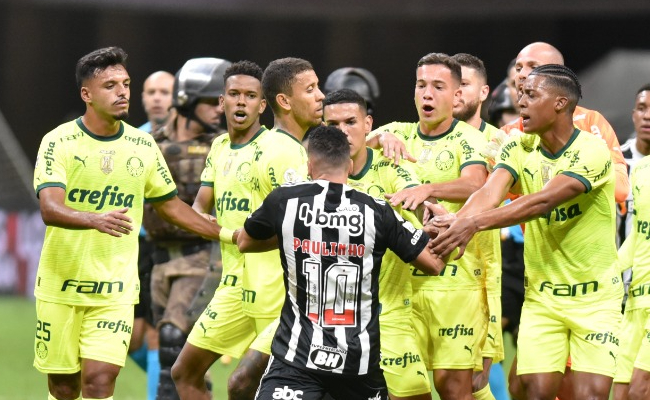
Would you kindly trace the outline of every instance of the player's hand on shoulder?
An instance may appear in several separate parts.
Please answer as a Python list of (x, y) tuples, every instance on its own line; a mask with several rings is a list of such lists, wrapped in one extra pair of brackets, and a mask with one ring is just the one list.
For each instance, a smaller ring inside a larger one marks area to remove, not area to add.
[(395, 135), (389, 132), (384, 132), (379, 135), (378, 139), (384, 155), (386, 157), (392, 159), (395, 165), (399, 165), (401, 160), (407, 160), (413, 162), (418, 161), (407, 151), (405, 143)]
[(121, 209), (111, 211), (99, 214), (94, 214), (93, 221), (94, 228), (100, 232), (108, 234), (115, 237), (119, 237), (130, 234), (134, 227), (131, 225), (132, 219), (126, 214), (130, 208), (126, 207)]

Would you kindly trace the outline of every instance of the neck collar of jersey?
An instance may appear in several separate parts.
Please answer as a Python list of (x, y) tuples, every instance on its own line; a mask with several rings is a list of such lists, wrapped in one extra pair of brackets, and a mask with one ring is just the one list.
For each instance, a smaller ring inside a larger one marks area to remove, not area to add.
[(285, 131), (279, 128), (275, 128), (274, 130), (278, 132), (286, 135), (297, 142), (298, 143), (302, 145), (302, 143), (296, 137)]
[(485, 121), (481, 119), (481, 121), (480, 125), (478, 129), (480, 132), (484, 132), (486, 128), (487, 125)]
[(94, 139), (101, 141), (111, 141), (119, 139), (122, 135), (124, 131), (124, 124), (120, 120), (120, 126), (118, 131), (116, 134), (109, 136), (100, 136), (93, 133), (84, 125), (82, 121), (82, 117), (79, 117), (76, 121), (78, 127), (88, 135)]
[(547, 158), (555, 160), (556, 159), (560, 157), (571, 145), (577, 137), (580, 132), (579, 128), (575, 128), (570, 138), (567, 142), (560, 150), (555, 153), (551, 153), (546, 150), (541, 146), (540, 147), (542, 154)]
[(429, 136), (422, 133), (420, 129), (420, 125), (418, 122), (417, 129), (417, 133), (420, 138), (425, 141), (434, 141), (439, 140), (443, 138), (454, 130), (458, 122), (458, 120), (454, 118), (448, 130), (443, 133), (439, 135), (433, 136)]
[(370, 148), (366, 147), (367, 156), (366, 163), (365, 162), (363, 169), (357, 174), (348, 176), (350, 177), (348, 178), (354, 180), (358, 180), (360, 179), (367, 173), (371, 166), (372, 165), (374, 153), (373, 152)]
[(251, 138), (251, 139), (244, 143), (240, 144), (233, 144), (231, 141), (230, 148), (233, 149), (240, 149), (246, 146), (258, 138), (260, 134), (266, 130), (266, 128), (262, 126)]

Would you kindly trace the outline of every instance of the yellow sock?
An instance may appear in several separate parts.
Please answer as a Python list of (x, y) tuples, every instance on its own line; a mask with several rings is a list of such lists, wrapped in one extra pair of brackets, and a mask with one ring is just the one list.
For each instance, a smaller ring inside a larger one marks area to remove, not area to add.
[(492, 393), (491, 392), (489, 382), (484, 388), (472, 394), (475, 400), (496, 400)]
[[(51, 393), (48, 393), (48, 400), (58, 400), (58, 399), (54, 397)], [(82, 400), (81, 394), (77, 399), (74, 400)]]

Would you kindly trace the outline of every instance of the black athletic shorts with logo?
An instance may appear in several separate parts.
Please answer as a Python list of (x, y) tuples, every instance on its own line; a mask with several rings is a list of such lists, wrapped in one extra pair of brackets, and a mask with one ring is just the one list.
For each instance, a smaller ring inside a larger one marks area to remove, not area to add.
[(358, 400), (388, 400), (388, 393), (385, 380), (382, 372), (379, 368), (365, 375), (351, 376), (336, 374), (318, 373), (294, 367), (271, 356), (270, 360), (255, 398), (259, 400), (322, 400), (327, 392), (335, 399)]

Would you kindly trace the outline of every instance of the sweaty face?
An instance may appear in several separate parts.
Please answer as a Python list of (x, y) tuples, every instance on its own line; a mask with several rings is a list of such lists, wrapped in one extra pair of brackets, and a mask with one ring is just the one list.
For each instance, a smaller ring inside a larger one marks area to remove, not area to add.
[(194, 112), (197, 119), (206, 124), (212, 127), (212, 129), (216, 131), (219, 127), (221, 115), (223, 114), (223, 109), (218, 98), (204, 98), (199, 100), (195, 108)]
[(549, 130), (556, 118), (555, 105), (557, 98), (557, 93), (550, 87), (546, 83), (544, 77), (537, 75), (532, 75), (524, 81), (522, 95), (519, 101), (520, 111), (521, 118), (522, 116), (524, 132), (529, 133), (542, 134)]
[(294, 117), (301, 127), (312, 127), (320, 125), (322, 121), (323, 111), (322, 103), (324, 96), (318, 86), (318, 79), (314, 70), (308, 70), (297, 74), (292, 85), (292, 91), (291, 95), (287, 95)]
[(532, 70), (537, 67), (550, 64), (562, 64), (563, 62), (560, 55), (546, 46), (541, 44), (533, 44), (524, 48), (517, 57), (515, 65), (515, 82), (520, 96), (524, 82)]
[(455, 97), (460, 95), (458, 89), (458, 84), (452, 77), (451, 71), (445, 65), (422, 65), (416, 69), (415, 101), (420, 123), (424, 127), (428, 129), (434, 129), (443, 122), (452, 117), (453, 108)]
[(361, 151), (365, 151), (366, 147), (366, 137), (372, 128), (372, 118), (365, 113), (356, 103), (342, 103), (340, 104), (333, 104), (325, 106), (324, 111), (324, 116), (325, 124), (329, 126), (335, 126), (344, 132), (347, 136), (350, 143), (351, 157), (354, 159)]
[(125, 120), (128, 116), (130, 93), (130, 86), (131, 80), (125, 68), (121, 65), (113, 65), (99, 72), (93, 77), (86, 80), (82, 89), (82, 93), (86, 92), (87, 98), (86, 102), (94, 109), (94, 111), (105, 120)]
[(223, 100), (224, 113), (228, 127), (236, 131), (246, 130), (258, 120), (260, 115), (264, 110), (266, 103), (262, 96), (261, 83), (258, 79), (247, 75), (232, 75), (226, 80), (225, 89)]
[(151, 76), (146, 80), (143, 88), (142, 99), (144, 108), (149, 120), (159, 124), (164, 123), (168, 117), (170, 108), (172, 103), (172, 94), (174, 78), (171, 74), (156, 74)]
[(462, 66), (462, 77), (460, 86), (461, 90), (460, 100), (454, 105), (453, 112), (453, 117), (463, 121), (467, 121), (476, 114), (479, 107), (487, 94), (487, 88), (484, 95), (483, 93), (483, 88), (486, 87), (485, 83), (476, 70), (468, 67)]
[(637, 95), (635, 103), (635, 108), (633, 109), (632, 118), (638, 140), (641, 140), (650, 143), (650, 91), (642, 91)]

